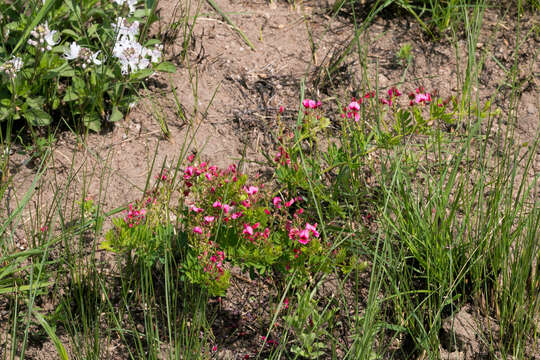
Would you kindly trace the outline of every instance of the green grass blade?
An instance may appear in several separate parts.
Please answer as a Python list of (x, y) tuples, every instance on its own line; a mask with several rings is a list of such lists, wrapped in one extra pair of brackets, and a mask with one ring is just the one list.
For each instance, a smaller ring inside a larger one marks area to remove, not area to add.
[(207, 0), (207, 1), (211, 7), (219, 13), (223, 18), (242, 38), (247, 45), (254, 51), (256, 51), (256, 50), (254, 46), (248, 38), (232, 21), (217, 5), (213, 0)]
[(69, 360), (68, 354), (60, 340), (57, 336), (54, 330), (47, 322), (43, 316), (38, 312), (34, 309), (33, 314), (38, 321), (47, 333), (53, 342), (58, 352), (59, 358), (62, 360)]

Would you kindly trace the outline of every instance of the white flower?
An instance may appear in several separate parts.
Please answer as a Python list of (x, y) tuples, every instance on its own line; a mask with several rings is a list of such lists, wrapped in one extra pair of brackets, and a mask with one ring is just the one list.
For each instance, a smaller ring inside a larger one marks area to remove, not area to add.
[(117, 41), (113, 50), (113, 54), (120, 62), (122, 74), (126, 75), (128, 73), (147, 68), (150, 63), (146, 57), (149, 49), (144, 48), (142, 45), (135, 41), (130, 40), (127, 36), (123, 36), (119, 41)]
[(130, 14), (134, 13), (136, 4), (137, 4), (138, 0), (127, 0), (127, 2), (129, 9)]
[(17, 73), (21, 70), (23, 66), (23, 62), (21, 58), (17, 57), (13, 57), (12, 59), (7, 61), (3, 64), (0, 67), (0, 72), (2, 72), (6, 74), (9, 78), (13, 79), (15, 78)]
[(58, 32), (55, 30), (51, 31), (49, 31), (49, 32), (45, 34), (44, 38), (47, 44), (48, 44), (47, 47), (48, 50), (51, 50), (54, 45), (58, 44), (59, 41), (54, 41), (54, 35)]
[(102, 61), (98, 60), (97, 57), (100, 52), (101, 51), (96, 51), (98, 52), (93, 53), (90, 58), (92, 62), (96, 65), (101, 65), (102, 63)]
[(37, 26), (30, 33), (34, 38), (27, 41), (29, 45), (36, 47), (40, 51), (51, 50), (54, 45), (58, 44), (60, 40), (54, 40), (55, 34), (57, 34), (56, 30), (51, 31), (48, 26), (47, 20), (45, 23)]
[(155, 49), (149, 50), (149, 54), (151, 57), (151, 62), (153, 63), (157, 63), (161, 61), (163, 45), (160, 45), (156, 44), (154, 48)]
[(76, 42), (72, 42), (70, 46), (69, 51), (66, 50), (64, 53), (64, 58), (68, 60), (73, 60), (78, 58), (81, 50), (81, 48)]
[(129, 40), (134, 41), (136, 40), (136, 36), (139, 30), (139, 22), (135, 21), (130, 25), (126, 19), (118, 16), (116, 24), (111, 24), (117, 35), (117, 42), (119, 38), (127, 36)]
[(79, 59), (80, 65), (84, 69), (92, 63), (96, 65), (101, 65), (102, 61), (98, 60), (97, 57), (99, 55), (100, 51), (94, 53), (90, 50), (86, 48), (79, 46), (76, 42), (72, 42), (69, 49), (64, 52), (64, 58), (68, 60), (74, 60)]

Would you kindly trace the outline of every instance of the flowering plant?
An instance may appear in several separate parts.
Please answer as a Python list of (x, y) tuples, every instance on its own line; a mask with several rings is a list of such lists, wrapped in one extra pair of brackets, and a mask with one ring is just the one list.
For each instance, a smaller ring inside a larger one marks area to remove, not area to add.
[[(102, 247), (109, 250), (131, 254), (146, 264), (152, 265), (163, 256), (165, 249), (177, 249), (176, 256), (180, 256), (181, 272), (189, 282), (203, 287), (212, 295), (223, 295), (229, 286), (230, 266), (235, 265), (255, 276), (276, 273), (284, 275), (295, 273), (297, 279), (306, 280), (313, 271), (320, 271), (328, 246), (323, 242), (316, 223), (309, 220), (301, 205), (305, 199), (300, 197), (271, 195), (263, 184), (251, 183), (246, 175), (240, 173), (234, 164), (223, 170), (203, 162), (196, 164), (192, 155), (185, 168), (177, 177), (165, 171), (160, 174), (154, 190), (146, 195), (147, 198), (130, 205), (124, 216), (113, 220), (114, 228), (107, 235)], [(179, 194), (180, 201), (173, 211), (173, 217), (177, 219), (176, 238), (160, 238), (158, 230), (172, 225), (166, 220), (164, 203), (169, 197), (163, 194)]]
[(33, 136), (35, 127), (51, 125), (54, 119), (75, 121), (79, 129), (83, 128), (99, 131), (104, 121), (114, 122), (122, 119), (129, 106), (136, 101), (134, 90), (141, 81), (149, 77), (156, 71), (176, 71), (173, 65), (162, 61), (161, 46), (157, 40), (147, 39), (147, 32), (140, 31), (140, 25), (144, 23), (144, 30), (155, 20), (155, 1), (123, 0), (109, 0), (98, 2), (86, 0), (78, 2), (48, 1), (3, 2), (0, 5), (0, 61), (0, 121), (24, 119)]

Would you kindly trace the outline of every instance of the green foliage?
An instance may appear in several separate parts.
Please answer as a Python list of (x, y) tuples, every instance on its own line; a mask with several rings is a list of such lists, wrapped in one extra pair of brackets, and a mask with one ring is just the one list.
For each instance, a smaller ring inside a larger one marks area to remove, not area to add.
[[(6, 2), (0, 3), (0, 34), (3, 38), (0, 54), (0, 69), (9, 65), (12, 60), (17, 59), (21, 67), (10, 72), (0, 70), (0, 122), (24, 120), (29, 128), (55, 125), (62, 120), (77, 124), (78, 129), (86, 128), (98, 132), (104, 123), (118, 121), (136, 99), (136, 90), (139, 84), (156, 71), (175, 72), (174, 65), (162, 62), (157, 40), (146, 39), (146, 32), (137, 36), (139, 21), (146, 28), (158, 19), (153, 15), (151, 7), (132, 11), (111, 1), (100, 2), (98, 6), (94, 0), (79, 1), (48, 1), (43, 7), (40, 1), (26, 1)], [(123, 64), (122, 60), (114, 50), (126, 36), (128, 28), (141, 44), (132, 48), (140, 52), (139, 58), (132, 57), (129, 66)], [(148, 59), (153, 48), (152, 65)], [(125, 23), (116, 19), (125, 18)]]
[(320, 309), (315, 298), (316, 290), (312, 290), (296, 294), (297, 298), (297, 304), (296, 308), (291, 314), (284, 316), (284, 320), (293, 331), (297, 339), (295, 344), (291, 347), (291, 351), (298, 356), (309, 359), (318, 359), (324, 355), (328, 347), (324, 339), (330, 334), (336, 310), (327, 308)]

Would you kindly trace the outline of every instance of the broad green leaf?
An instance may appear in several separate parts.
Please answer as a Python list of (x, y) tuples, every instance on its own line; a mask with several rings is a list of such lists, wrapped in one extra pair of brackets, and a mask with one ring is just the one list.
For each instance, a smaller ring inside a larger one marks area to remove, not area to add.
[(153, 74), (154, 70), (152, 69), (145, 69), (132, 73), (130, 76), (130, 80), (140, 80), (144, 79)]
[(156, 70), (161, 72), (174, 73), (176, 72), (176, 68), (175, 65), (169, 62), (162, 62), (156, 66)]
[(34, 126), (45, 126), (49, 125), (52, 121), (52, 119), (50, 115), (46, 112), (40, 109), (33, 108), (29, 107), (24, 113), (24, 115), (28, 122), (29, 122)]
[(63, 101), (68, 102), (73, 101), (79, 99), (79, 97), (72, 87), (68, 87), (63, 98)]
[(123, 115), (121, 111), (119, 111), (117, 107), (114, 107), (110, 117), (109, 120), (111, 122), (115, 122), (119, 121), (123, 119)]
[(83, 117), (83, 122), (84, 126), (93, 131), (98, 132), (101, 130), (101, 119), (97, 114), (93, 113), (87, 115)]
[(74, 31), (71, 29), (65, 29), (60, 32), (64, 35), (67, 35), (72, 37), (74, 41), (78, 41), (79, 39), (79, 34)]

